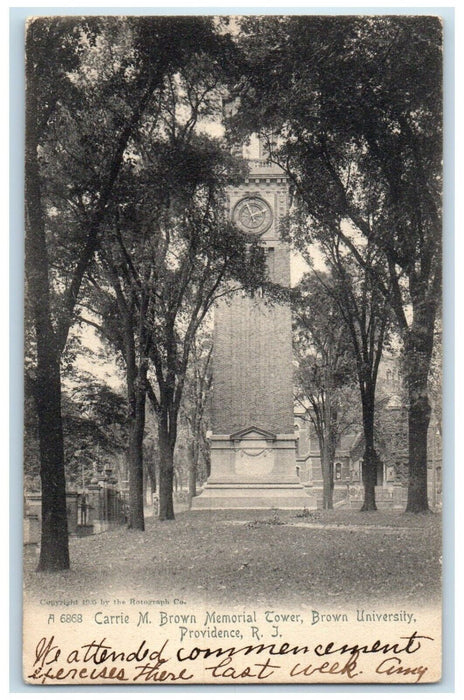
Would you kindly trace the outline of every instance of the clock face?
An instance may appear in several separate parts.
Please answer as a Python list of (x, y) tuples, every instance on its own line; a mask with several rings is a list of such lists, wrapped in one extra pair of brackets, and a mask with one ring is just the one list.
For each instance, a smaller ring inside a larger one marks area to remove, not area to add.
[(272, 222), (272, 212), (268, 203), (259, 197), (250, 196), (240, 200), (234, 207), (232, 219), (235, 224), (239, 226), (242, 230), (259, 235), (268, 230)]

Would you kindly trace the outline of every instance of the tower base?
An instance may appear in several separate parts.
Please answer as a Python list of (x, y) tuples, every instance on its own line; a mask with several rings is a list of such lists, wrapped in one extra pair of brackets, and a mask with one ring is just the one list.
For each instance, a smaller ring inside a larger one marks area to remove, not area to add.
[(277, 435), (253, 426), (232, 435), (213, 435), (209, 438), (211, 446), (211, 475), (202, 493), (198, 496), (192, 499), (192, 510), (237, 509), (316, 509), (316, 499), (306, 491), (296, 475), (295, 438), (293, 434)]
[(258, 510), (275, 508), (280, 509), (299, 509), (316, 510), (316, 503), (315, 498), (307, 493), (300, 483), (288, 484), (238, 484), (234, 485), (208, 482), (202, 493), (192, 499), (192, 510), (207, 510), (240, 509)]

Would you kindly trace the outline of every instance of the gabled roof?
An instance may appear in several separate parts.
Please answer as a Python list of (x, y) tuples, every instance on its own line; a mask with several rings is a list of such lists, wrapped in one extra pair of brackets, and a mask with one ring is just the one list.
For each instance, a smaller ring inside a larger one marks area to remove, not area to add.
[(403, 408), (405, 407), (403, 402), (402, 401), (400, 396), (396, 395), (391, 395), (387, 402), (386, 407), (390, 409), (395, 408)]
[(271, 432), (255, 426), (250, 426), (234, 433), (230, 435), (230, 440), (238, 440), (246, 438), (250, 439), (257, 438), (265, 439), (270, 440), (275, 440), (277, 436)]

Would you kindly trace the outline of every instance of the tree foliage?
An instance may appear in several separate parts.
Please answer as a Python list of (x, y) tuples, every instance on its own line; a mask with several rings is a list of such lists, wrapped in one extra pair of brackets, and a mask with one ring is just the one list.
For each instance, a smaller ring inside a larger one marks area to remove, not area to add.
[[(145, 417), (145, 397), (149, 397), (158, 420), (160, 515), (162, 519), (173, 517), (172, 489), (174, 472), (173, 458), (177, 435), (177, 423), (191, 350), (199, 327), (216, 298), (231, 291), (229, 284), (251, 286), (259, 284), (264, 274), (263, 253), (256, 244), (233, 227), (226, 217), (225, 188), (240, 166), (216, 140), (201, 132), (201, 123), (219, 111), (220, 83), (217, 71), (201, 56), (171, 77), (156, 114), (145, 119), (139, 140), (133, 144), (130, 157), (123, 166), (115, 193), (115, 205), (109, 210), (98, 255), (98, 264), (89, 276), (95, 300), (90, 303), (105, 317), (105, 328), (122, 354), (126, 367), (130, 423), (129, 436), (131, 513), (129, 522), (132, 527), (143, 528), (143, 428)], [(104, 282), (97, 281), (102, 270)]]
[(34, 328), (34, 339), (30, 346), (36, 350), (26, 379), (37, 405), (42, 487), (42, 537), (39, 569), (54, 570), (69, 567), (65, 495), (63, 430), (62, 426), (60, 360), (72, 324), (84, 276), (101, 242), (102, 227), (113, 202), (119, 176), (141, 134), (145, 115), (156, 113), (173, 77), (200, 49), (208, 50), (212, 69), (222, 63), (230, 42), (216, 32), (212, 18), (155, 17), (133, 18), (112, 17), (76, 18), (35, 18), (28, 24), (26, 40), (26, 259), (27, 288)]
[(208, 333), (204, 322), (203, 327), (197, 335), (191, 349), (191, 361), (187, 372), (181, 407), (181, 418), (186, 428), (186, 449), (188, 456), (188, 474), (189, 496), (190, 500), (197, 495), (197, 483), (205, 481), (209, 474), (210, 465), (209, 446), (206, 437), (209, 424), (209, 402), (212, 383), (212, 371), (211, 362), (213, 347), (211, 333)]
[(323, 482), (323, 508), (333, 509), (333, 494), (334, 482), (333, 467), (336, 447), (342, 435), (359, 424), (359, 401), (354, 385), (356, 375), (354, 371), (355, 359), (350, 334), (333, 295), (329, 292), (330, 280), (327, 274), (306, 273), (294, 291), (292, 308), (294, 323), (294, 348), (298, 365), (297, 374), (297, 401), (305, 410), (315, 429), (320, 448)]
[[(441, 26), (438, 18), (425, 16), (365, 17), (325, 17), (247, 18), (242, 22), (244, 59), (246, 76), (237, 87), (241, 107), (235, 117), (236, 133), (261, 129), (267, 135), (272, 159), (278, 162), (291, 177), (295, 192), (315, 225), (334, 230), (360, 267), (368, 273), (393, 310), (403, 342), (406, 361), (409, 410), (409, 484), (408, 511), (427, 510), (426, 471), (426, 440), (430, 409), (427, 382), (436, 313), (440, 303), (441, 275), (441, 138), (442, 80)], [(381, 275), (377, 266), (381, 257), (384, 269)], [(377, 267), (371, 268), (372, 250)]]

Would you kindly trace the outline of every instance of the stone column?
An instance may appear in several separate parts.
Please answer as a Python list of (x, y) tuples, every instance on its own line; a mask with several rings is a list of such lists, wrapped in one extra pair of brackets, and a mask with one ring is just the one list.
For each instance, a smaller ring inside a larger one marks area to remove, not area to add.
[(74, 492), (66, 492), (66, 508), (67, 512), (68, 534), (71, 535), (75, 535), (77, 528), (77, 516), (78, 496), (77, 492), (73, 491)]
[(92, 483), (87, 487), (88, 495), (87, 525), (95, 527), (95, 522), (100, 522), (100, 493), (101, 487), (96, 483)]

